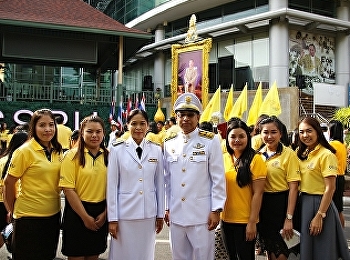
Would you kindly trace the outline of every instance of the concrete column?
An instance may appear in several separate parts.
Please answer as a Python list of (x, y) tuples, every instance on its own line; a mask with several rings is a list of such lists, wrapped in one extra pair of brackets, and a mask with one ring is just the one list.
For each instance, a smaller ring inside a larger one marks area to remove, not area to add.
[[(270, 87), (276, 81), (278, 87), (289, 87), (289, 39), (288, 20), (284, 17), (280, 17), (270, 21), (269, 36), (269, 77)], [(288, 7), (288, 0), (269, 0), (269, 7), (270, 11), (276, 10)]]
[(288, 0), (269, 0), (269, 9), (270, 11), (277, 10), (283, 8), (287, 8), (288, 6)]
[[(159, 51), (155, 54), (154, 65), (154, 77), (153, 81), (154, 85), (154, 90), (158, 89), (158, 88), (162, 90), (162, 95), (164, 94), (165, 76), (165, 58), (164, 54), (161, 49), (160, 51)], [(155, 31), (155, 42), (157, 42), (164, 39), (165, 38), (165, 34), (163, 25), (159, 25)]]
[(276, 81), (278, 87), (289, 87), (289, 45), (288, 41), (289, 37), (288, 28), (288, 21), (284, 18), (278, 18), (270, 21), (269, 36), (269, 78), (270, 86)]
[[(350, 55), (349, 36), (344, 33), (337, 33), (336, 39), (335, 52), (335, 60), (336, 80), (336, 84), (346, 86), (350, 83)], [(340, 1), (340, 5), (337, 9), (337, 18), (345, 21), (349, 21), (350, 13), (350, 5), (348, 1)]]

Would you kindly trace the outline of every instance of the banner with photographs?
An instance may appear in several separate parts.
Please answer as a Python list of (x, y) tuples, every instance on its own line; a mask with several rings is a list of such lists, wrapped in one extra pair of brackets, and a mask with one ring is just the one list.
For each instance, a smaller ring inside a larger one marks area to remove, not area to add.
[(294, 30), (290, 30), (289, 39), (289, 86), (298, 86), (302, 91), (304, 93), (308, 95), (313, 95), (313, 82), (335, 84), (335, 38), (313, 33)]

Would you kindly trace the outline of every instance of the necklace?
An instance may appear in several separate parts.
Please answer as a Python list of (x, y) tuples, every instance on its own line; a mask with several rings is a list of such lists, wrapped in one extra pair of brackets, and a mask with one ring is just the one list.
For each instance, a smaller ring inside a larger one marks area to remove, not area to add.
[(236, 158), (234, 154), (231, 156), (233, 163), (233, 165), (236, 171), (237, 173), (238, 171), (239, 166), (241, 159), (240, 158)]

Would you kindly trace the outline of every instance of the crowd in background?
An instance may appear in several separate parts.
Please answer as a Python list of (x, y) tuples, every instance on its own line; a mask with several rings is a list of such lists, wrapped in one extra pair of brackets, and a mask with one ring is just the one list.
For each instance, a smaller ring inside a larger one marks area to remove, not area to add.
[[(72, 260), (78, 259), (95, 260), (107, 249), (107, 235), (111, 236), (110, 259), (154, 259), (155, 235), (163, 229), (163, 222), (171, 227), (173, 256), (177, 259), (255, 259), (255, 254), (266, 254), (270, 260), (286, 260), (291, 253), (299, 254), (301, 260), (324, 259), (350, 259), (344, 232), (343, 196), (349, 149), (344, 142), (344, 127), (338, 120), (332, 120), (325, 124), (312, 117), (305, 117), (300, 120), (297, 128), (289, 132), (284, 124), (275, 116), (261, 115), (254, 126), (249, 126), (239, 118), (231, 118), (226, 124), (225, 134), (210, 122), (199, 122), (201, 109), (196, 100), (191, 104), (181, 99), (186, 93), (179, 97), (174, 107), (176, 116), (164, 121), (150, 122), (145, 111), (136, 109), (131, 112), (123, 129), (118, 129), (118, 124), (114, 121), (109, 122), (110, 131), (106, 131), (105, 123), (98, 116), (89, 116), (83, 119), (79, 129), (73, 131), (63, 124), (63, 118), (54, 116), (49, 109), (36, 110), (28, 123), (8, 129), (5, 122), (0, 123), (1, 152), (0, 157), (1, 185), (0, 204), (0, 230), (12, 222), (14, 230), (10, 249), (13, 259), (55, 259), (60, 230), (62, 229), (62, 253)], [(193, 174), (204, 171), (209, 177), (197, 176), (195, 180), (179, 178), (181, 171)], [(195, 203), (184, 216), (177, 198), (184, 202), (193, 199)], [(300, 243), (293, 247), (288, 247), (286, 242), (296, 236), (295, 231), (301, 232)], [(204, 197), (217, 196), (208, 200), (208, 206), (192, 196), (198, 192)], [(214, 249), (213, 237), (221, 240), (214, 244), (218, 247), (222, 243), (226, 256), (218, 256), (219, 247)], [(61, 191), (65, 196), (65, 207), (61, 216)], [(203, 222), (198, 220), (207, 209)], [(0, 236), (0, 247), (6, 242)], [(188, 185), (190, 193), (183, 192)], [(196, 226), (196, 230), (189, 230), (191, 226)], [(204, 189), (197, 192), (198, 185)], [(178, 237), (186, 237), (185, 242)]]

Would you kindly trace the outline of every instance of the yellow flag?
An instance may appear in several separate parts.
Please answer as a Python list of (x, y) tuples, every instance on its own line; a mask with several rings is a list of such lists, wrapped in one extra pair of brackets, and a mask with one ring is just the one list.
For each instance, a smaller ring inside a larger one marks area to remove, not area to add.
[(262, 86), (261, 81), (257, 89), (254, 99), (250, 108), (247, 120), (247, 125), (254, 125), (260, 115), (259, 113), (261, 105), (262, 105)]
[(228, 94), (227, 101), (225, 106), (224, 115), (225, 120), (227, 121), (231, 118), (229, 116), (233, 107), (233, 97), (234, 89), (233, 91), (233, 86), (232, 84)]
[(212, 97), (201, 115), (199, 122), (200, 123), (206, 121), (211, 121), (212, 114), (215, 112), (220, 112), (221, 99), (220, 98), (221, 92), (221, 88), (220, 85)]
[(244, 88), (234, 104), (230, 114), (230, 118), (235, 117), (242, 118), (243, 114), (247, 109), (247, 83)]
[(276, 80), (268, 92), (264, 99), (259, 112), (259, 115), (264, 114), (266, 114), (270, 116), (274, 115), (277, 116), (281, 114), (281, 107), (278, 92)]

